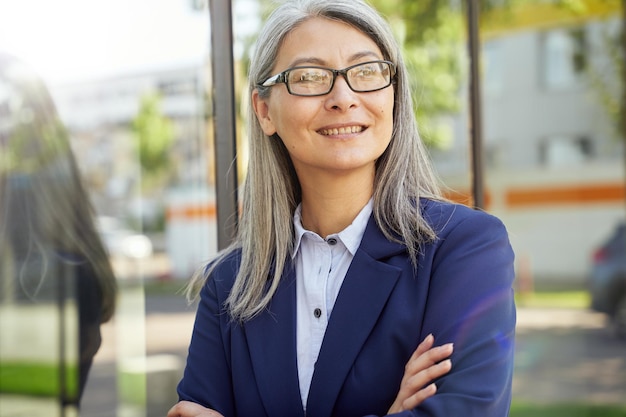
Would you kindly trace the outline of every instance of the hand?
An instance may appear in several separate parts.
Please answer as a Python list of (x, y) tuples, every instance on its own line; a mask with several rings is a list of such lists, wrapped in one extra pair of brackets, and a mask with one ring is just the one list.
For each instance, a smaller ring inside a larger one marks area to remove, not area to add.
[(187, 401), (180, 401), (169, 410), (167, 417), (224, 417), (216, 411), (202, 406), (196, 403), (191, 402)]
[(431, 382), (435, 379), (449, 372), (451, 368), (451, 363), (450, 359), (443, 360), (449, 357), (453, 351), (453, 344), (447, 344), (433, 348), (434, 338), (432, 335), (428, 335), (415, 351), (405, 366), (405, 372), (403, 376), (398, 394), (387, 414), (391, 414), (415, 408), (426, 399), (434, 395), (437, 389), (435, 384)]

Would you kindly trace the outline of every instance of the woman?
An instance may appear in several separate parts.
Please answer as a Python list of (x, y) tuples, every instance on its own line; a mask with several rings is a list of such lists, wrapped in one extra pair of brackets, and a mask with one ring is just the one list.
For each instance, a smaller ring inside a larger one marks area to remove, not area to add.
[[(49, 93), (42, 80), (29, 68), (14, 57), (0, 53), (0, 303), (28, 310), (28, 306), (48, 303), (57, 304), (61, 312), (72, 312), (68, 306), (76, 305), (76, 315), (63, 323), (71, 323), (77, 330), (75, 348), (67, 346), (67, 352), (78, 352), (78, 358), (64, 357), (68, 364), (56, 364), (62, 369), (76, 369), (77, 375), (66, 377), (67, 387), (60, 387), (61, 401), (65, 404), (79, 405), (93, 358), (101, 344), (100, 325), (112, 318), (115, 306), (116, 282), (109, 260), (94, 224), (94, 213), (73, 155), (68, 138)], [(33, 338), (27, 330), (20, 332), (25, 344), (31, 345)], [(60, 345), (64, 343), (63, 330), (74, 337), (68, 326), (59, 328)], [(49, 348), (57, 348), (51, 340)], [(12, 343), (21, 343), (18, 337)]]
[[(305, 0), (282, 3), (269, 18), (258, 39), (249, 74), (251, 98), (250, 157), (238, 240), (193, 281), (200, 300), (184, 376), (178, 387), (180, 401), (167, 416), (360, 416), (398, 413), (415, 416), (507, 416), (511, 395), (515, 314), (512, 291), (513, 255), (503, 223), (490, 215), (444, 201), (416, 130), (405, 64), (386, 22), (370, 7), (359, 0)], [(442, 346), (433, 349), (432, 334)]]

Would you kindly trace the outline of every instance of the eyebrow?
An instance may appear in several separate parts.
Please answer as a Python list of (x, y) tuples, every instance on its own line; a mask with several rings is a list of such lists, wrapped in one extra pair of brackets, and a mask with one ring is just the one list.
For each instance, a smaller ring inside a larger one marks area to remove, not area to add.
[[(322, 66), (328, 66), (327, 61), (317, 57), (303, 57), (295, 59), (288, 67), (290, 68), (303, 65), (310, 64)], [(353, 62), (363, 58), (370, 57), (376, 59), (382, 59), (377, 53), (368, 50), (364, 50), (354, 54), (349, 57), (348, 62)]]

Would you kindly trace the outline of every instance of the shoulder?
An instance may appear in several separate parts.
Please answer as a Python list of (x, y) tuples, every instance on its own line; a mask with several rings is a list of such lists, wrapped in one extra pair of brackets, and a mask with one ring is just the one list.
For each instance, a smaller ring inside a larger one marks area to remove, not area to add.
[(509, 284), (514, 278), (513, 267), (515, 256), (506, 228), (502, 221), (495, 216), (484, 211), (457, 204), (433, 201), (422, 202), (423, 217), (431, 224), (437, 235), (436, 239), (424, 247), (422, 262), (431, 263), (433, 268), (440, 272), (445, 271), (445, 275), (473, 278), (468, 281), (476, 284), (475, 276), (481, 276), (480, 282), (484, 284), (492, 280)]
[(216, 275), (221, 276), (219, 277), (226, 276), (237, 275), (240, 265), (242, 253), (241, 248), (235, 248), (233, 249), (227, 249), (225, 252), (221, 253), (207, 265), (207, 270), (211, 271)]
[(241, 248), (232, 248), (220, 253), (203, 267), (200, 273), (203, 284), (204, 291), (214, 292), (215, 291), (227, 294), (232, 287), (239, 270), (241, 259)]
[(440, 238), (455, 232), (458, 229), (484, 233), (490, 231), (506, 235), (506, 228), (500, 219), (491, 214), (479, 209), (474, 209), (467, 206), (455, 203), (439, 201), (427, 199), (422, 199), (420, 202), (421, 213), (423, 217), (433, 229)]

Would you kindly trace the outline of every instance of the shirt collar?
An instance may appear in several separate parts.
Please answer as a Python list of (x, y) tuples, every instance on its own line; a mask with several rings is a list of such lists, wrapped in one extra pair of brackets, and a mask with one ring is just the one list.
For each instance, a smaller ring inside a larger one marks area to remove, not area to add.
[[(365, 206), (361, 210), (351, 224), (337, 234), (329, 235), (339, 238), (346, 247), (350, 253), (354, 256), (359, 246), (371, 214), (373, 210), (373, 198), (371, 198)], [(293, 259), (299, 251), (303, 236), (308, 233), (315, 233), (303, 228), (301, 220), (301, 202), (295, 210), (293, 220), (295, 235), (294, 247), (292, 257)]]

